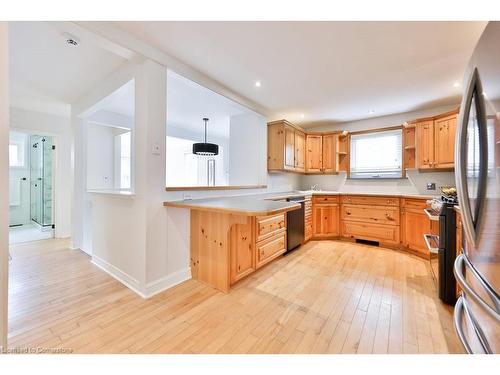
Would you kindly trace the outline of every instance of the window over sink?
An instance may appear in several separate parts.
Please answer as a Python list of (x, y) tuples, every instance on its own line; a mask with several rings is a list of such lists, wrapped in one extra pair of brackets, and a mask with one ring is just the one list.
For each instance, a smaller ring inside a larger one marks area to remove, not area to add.
[(390, 130), (365, 132), (351, 135), (350, 144), (350, 178), (355, 179), (390, 178), (402, 178), (402, 129), (394, 129)]

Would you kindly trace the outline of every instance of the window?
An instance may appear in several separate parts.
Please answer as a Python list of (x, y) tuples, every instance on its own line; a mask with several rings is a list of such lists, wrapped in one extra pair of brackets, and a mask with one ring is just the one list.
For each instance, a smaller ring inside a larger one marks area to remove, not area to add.
[(12, 167), (24, 167), (24, 144), (21, 143), (23, 142), (16, 142), (18, 141), (13, 142), (11, 141), (9, 145), (9, 166)]
[(353, 134), (351, 137), (350, 150), (351, 154), (350, 169), (350, 178), (402, 178), (402, 128), (395, 130), (381, 131), (358, 134)]

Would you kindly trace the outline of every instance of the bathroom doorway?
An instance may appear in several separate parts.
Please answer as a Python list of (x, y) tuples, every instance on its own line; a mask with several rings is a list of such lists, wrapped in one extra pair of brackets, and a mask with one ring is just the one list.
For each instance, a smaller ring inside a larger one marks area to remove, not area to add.
[(37, 134), (32, 134), (11, 130), (9, 140), (9, 243), (13, 244), (52, 238), (54, 234), (54, 175), (55, 145), (53, 136)]

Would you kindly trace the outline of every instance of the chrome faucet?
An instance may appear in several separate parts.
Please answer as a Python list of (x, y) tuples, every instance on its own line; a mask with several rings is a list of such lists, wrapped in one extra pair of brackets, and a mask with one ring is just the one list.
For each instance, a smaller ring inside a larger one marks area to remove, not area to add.
[(318, 191), (320, 190), (318, 184), (315, 184), (311, 186), (310, 190), (314, 191)]

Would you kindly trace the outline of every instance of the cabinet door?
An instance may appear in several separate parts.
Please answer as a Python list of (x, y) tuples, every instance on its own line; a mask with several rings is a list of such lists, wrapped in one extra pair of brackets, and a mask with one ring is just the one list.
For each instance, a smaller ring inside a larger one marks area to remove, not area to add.
[(285, 168), (288, 169), (294, 169), (295, 167), (295, 132), (293, 128), (286, 126), (285, 129)]
[(416, 145), (417, 149), (416, 158), (416, 162), (417, 168), (422, 169), (428, 169), (433, 168), (434, 158), (434, 126), (433, 121), (425, 121), (416, 124)]
[(403, 245), (408, 248), (416, 251), (428, 256), (429, 254), (423, 235), (427, 233), (431, 233), (430, 221), (426, 214), (421, 210), (413, 210), (403, 209), (401, 216), (403, 224)]
[(305, 134), (301, 132), (296, 131), (295, 134), (295, 168), (300, 171), (304, 171), (305, 169)]
[(329, 204), (327, 205), (313, 205), (313, 233), (314, 237), (339, 237), (339, 204)]
[(255, 261), (252, 230), (252, 224), (238, 224), (232, 226), (230, 232), (230, 282), (232, 284), (255, 270)]
[(440, 119), (436, 119), (434, 124), (435, 142), (435, 162), (434, 167), (441, 168), (450, 168), (454, 167), (455, 134), (456, 130), (457, 116), (453, 115)]
[(274, 124), (268, 126), (268, 157), (267, 162), (268, 170), (283, 170), (284, 166), (284, 150), (285, 146), (284, 139), (284, 126), (281, 124)]
[(323, 173), (333, 173), (337, 171), (337, 156), (336, 151), (337, 135), (330, 134), (328, 135), (323, 135), (322, 140), (322, 161)]
[(307, 152), (306, 159), (306, 172), (317, 173), (322, 171), (322, 135), (307, 135), (306, 140), (306, 148)]

